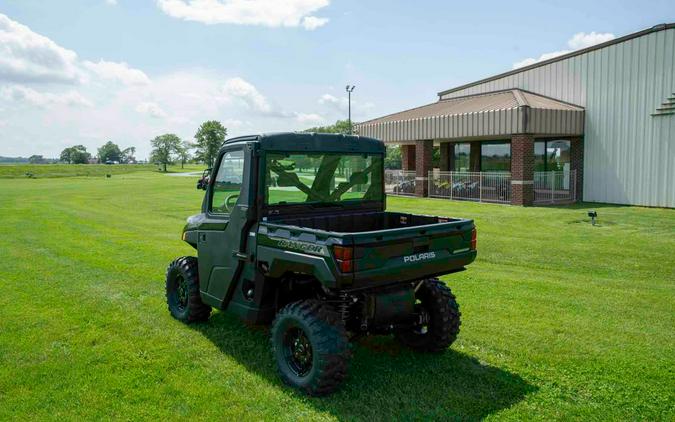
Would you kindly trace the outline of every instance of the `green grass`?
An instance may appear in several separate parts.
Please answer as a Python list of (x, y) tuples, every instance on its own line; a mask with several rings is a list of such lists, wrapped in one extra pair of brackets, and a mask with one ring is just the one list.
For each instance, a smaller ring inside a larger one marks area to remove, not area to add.
[[(444, 277), (457, 296), (462, 310), (462, 330), (456, 343), (444, 355), (421, 355), (408, 352), (386, 336), (357, 342), (349, 379), (341, 391), (327, 398), (307, 398), (280, 385), (268, 349), (267, 328), (249, 328), (227, 314), (216, 311), (208, 323), (187, 327), (170, 318), (164, 302), (163, 278), (166, 265), (175, 257), (194, 252), (178, 238), (186, 217), (198, 211), (203, 193), (194, 189), (195, 177), (168, 177), (154, 172), (136, 172), (107, 178), (30, 179), (0, 180), (0, 257), (0, 420), (125, 419), (248, 419), (303, 420), (480, 419), (674, 420), (675, 411), (675, 210), (600, 205), (527, 209), (495, 205), (398, 198), (388, 199), (389, 209), (475, 218), (479, 233), (479, 258), (466, 272)], [(590, 207), (599, 211), (600, 226), (592, 227), (585, 214)]]
[[(104, 177), (108, 174), (114, 175), (138, 172), (158, 171), (158, 166), (151, 164), (118, 164), (114, 165), (96, 164), (14, 164), (0, 164), (0, 178), (52, 178), (75, 177)], [(184, 172), (200, 172), (206, 167), (202, 165), (187, 164), (182, 169), (180, 165), (167, 166), (167, 172), (173, 173)]]

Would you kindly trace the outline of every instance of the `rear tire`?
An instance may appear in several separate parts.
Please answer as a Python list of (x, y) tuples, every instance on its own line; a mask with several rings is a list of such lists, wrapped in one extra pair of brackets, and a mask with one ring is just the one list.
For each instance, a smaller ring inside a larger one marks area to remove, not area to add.
[(460, 330), (460, 318), (461, 314), (455, 297), (447, 286), (438, 279), (429, 279), (423, 281), (416, 293), (416, 298), (418, 302), (415, 306), (415, 312), (426, 312), (428, 319), (428, 324), (414, 328), (408, 327), (399, 329), (394, 332), (395, 338), (402, 344), (414, 350), (422, 352), (443, 352), (455, 341)]
[(351, 354), (349, 343), (344, 325), (338, 314), (329, 306), (317, 300), (305, 300), (289, 304), (279, 311), (272, 325), (271, 334), (271, 345), (281, 379), (288, 385), (298, 389), (309, 395), (319, 396), (331, 393), (339, 387), (347, 375), (348, 364)]
[(185, 323), (190, 323), (204, 321), (209, 318), (211, 311), (211, 307), (202, 302), (199, 289), (198, 261), (196, 257), (180, 257), (175, 260), (168, 266), (166, 274), (166, 298), (169, 311), (173, 317)]

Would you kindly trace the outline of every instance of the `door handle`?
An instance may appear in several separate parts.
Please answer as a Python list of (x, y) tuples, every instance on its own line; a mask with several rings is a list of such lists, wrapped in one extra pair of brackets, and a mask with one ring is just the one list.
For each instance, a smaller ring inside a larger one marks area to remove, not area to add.
[(246, 254), (242, 253), (238, 251), (233, 251), (233, 256), (240, 260), (244, 261), (248, 260), (249, 256)]

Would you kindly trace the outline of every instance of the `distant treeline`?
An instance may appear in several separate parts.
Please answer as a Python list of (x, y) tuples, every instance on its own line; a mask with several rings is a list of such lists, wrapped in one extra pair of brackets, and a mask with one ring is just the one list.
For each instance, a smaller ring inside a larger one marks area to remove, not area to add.
[(56, 163), (60, 161), (55, 158), (43, 158), (42, 156), (22, 157), (8, 157), (0, 156), (0, 164), (4, 164), (27, 163)]
[(0, 156), (0, 163), (28, 163), (29, 159), (25, 157), (8, 157)]

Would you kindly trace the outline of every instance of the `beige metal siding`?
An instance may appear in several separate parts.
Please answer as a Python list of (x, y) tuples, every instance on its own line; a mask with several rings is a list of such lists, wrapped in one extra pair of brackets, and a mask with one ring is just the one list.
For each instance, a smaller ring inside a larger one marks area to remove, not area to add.
[(585, 107), (584, 200), (589, 201), (655, 206), (675, 207), (675, 115), (651, 116), (659, 105), (675, 92), (675, 28), (670, 28), (565, 59), (443, 95), (442, 99), (512, 88), (521, 88)]

